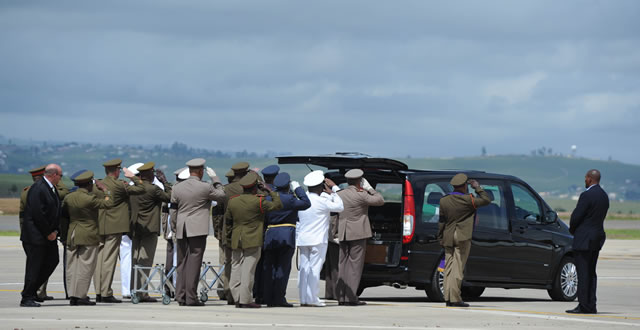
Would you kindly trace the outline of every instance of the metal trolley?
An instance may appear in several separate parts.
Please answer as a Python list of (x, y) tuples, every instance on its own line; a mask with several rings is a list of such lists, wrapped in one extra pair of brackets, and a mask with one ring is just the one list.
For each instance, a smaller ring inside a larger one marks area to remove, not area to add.
[[(146, 267), (138, 265), (134, 265), (133, 270), (133, 288), (131, 291), (131, 300), (133, 304), (139, 304), (139, 298), (136, 293), (157, 293), (162, 295), (162, 303), (167, 306), (171, 301), (171, 297), (165, 289), (165, 285), (171, 290), (176, 291), (171, 280), (175, 272), (175, 267), (167, 274), (164, 273), (164, 264), (157, 264), (151, 267)], [(145, 280), (144, 281), (138, 290), (138, 275)], [(159, 281), (154, 282), (153, 279), (159, 277)], [(151, 271), (148, 276), (145, 272), (147, 270)]]
[[(200, 300), (205, 303), (208, 299), (208, 291), (214, 290), (214, 286), (219, 279), (221, 282), (221, 276), (223, 273), (225, 266), (223, 265), (213, 265), (209, 262), (205, 263), (203, 261), (202, 267), (202, 271), (200, 277), (200, 282), (201, 286), (200, 293)], [(210, 281), (206, 280), (210, 272), (212, 276)]]

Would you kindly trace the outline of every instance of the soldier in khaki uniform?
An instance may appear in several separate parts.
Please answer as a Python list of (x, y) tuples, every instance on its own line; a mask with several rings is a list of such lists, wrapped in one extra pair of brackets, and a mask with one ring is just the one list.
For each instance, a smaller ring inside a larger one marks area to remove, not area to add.
[[(214, 237), (218, 240), (219, 250), (218, 257), (219, 255), (219, 264), (224, 265), (226, 260), (225, 255), (225, 243), (223, 231), (224, 215), (226, 206), (224, 202), (217, 202), (217, 204), (213, 207), (211, 211), (212, 223), (214, 231)], [(225, 268), (222, 273), (218, 282), (217, 292), (218, 296), (221, 300), (227, 300), (228, 284), (229, 277), (228, 276)], [(233, 170), (229, 170), (225, 175), (229, 185), (235, 177)], [(230, 275), (230, 268), (228, 273)]]
[[(232, 269), (231, 273), (230, 288), (237, 308), (259, 308), (260, 305), (253, 303), (252, 293), (255, 277), (255, 271), (263, 243), (264, 223), (265, 213), (283, 208), (278, 192), (269, 192), (272, 201), (266, 200), (264, 195), (257, 195), (258, 189), (258, 175), (254, 172), (249, 172), (237, 183), (243, 187), (243, 194), (230, 198), (225, 215), (225, 223), (228, 227), (231, 223)], [(260, 189), (270, 190), (269, 186), (263, 185)]]
[(201, 306), (205, 305), (198, 300), (197, 289), (202, 261), (206, 246), (207, 237), (209, 233), (211, 201), (223, 201), (225, 197), (220, 181), (213, 169), (207, 167), (206, 171), (212, 182), (211, 184), (201, 181), (205, 170), (205, 160), (201, 158), (191, 159), (185, 164), (189, 167), (190, 177), (176, 186), (171, 197), (171, 203), (177, 205), (177, 210), (172, 209), (171, 217), (177, 219), (176, 230), (176, 235), (178, 242), (178, 256), (176, 298), (180, 306)]
[[(112, 159), (102, 164), (105, 168), (106, 177), (100, 181), (111, 193), (111, 197), (113, 204), (112, 208), (99, 210), (99, 226), (100, 242), (98, 246), (97, 265), (93, 281), (96, 292), (96, 302), (113, 303), (121, 303), (121, 301), (113, 296), (112, 284), (116, 266), (120, 252), (120, 246), (123, 234), (128, 233), (130, 229), (129, 220), (129, 196), (143, 194), (145, 191), (141, 180), (127, 169), (121, 167), (122, 159)], [(134, 185), (130, 185), (124, 181), (119, 180), (120, 172), (123, 169), (127, 178), (131, 179)], [(128, 292), (123, 292), (123, 295), (128, 295)], [(100, 196), (99, 192), (95, 193)]]
[[(158, 237), (160, 233), (162, 203), (169, 203), (171, 194), (171, 188), (164, 175), (160, 170), (154, 171), (155, 162), (148, 162), (138, 168), (140, 178), (145, 191), (143, 194), (131, 196), (130, 199), (135, 206), (135, 218), (132, 213), (132, 266), (139, 265), (145, 267), (152, 267), (157, 245)], [(140, 302), (157, 302), (157, 299), (151, 297), (146, 293), (138, 293), (138, 298)], [(140, 289), (146, 278), (141, 275), (143, 274), (132, 273), (132, 277), (137, 276), (137, 287), (134, 289)], [(154, 179), (154, 172), (158, 179), (164, 186), (164, 190), (153, 183)], [(143, 270), (147, 277), (150, 271), (148, 270)]]
[[(229, 285), (231, 276), (232, 266), (231, 262), (232, 260), (231, 237), (233, 224), (229, 222), (223, 217), (222, 232), (222, 237), (221, 241), (224, 261), (224, 271), (222, 276), (225, 295), (228, 305), (234, 305), (235, 303)], [(239, 162), (231, 166), (231, 170), (234, 175), (229, 184), (224, 187), (226, 199), (225, 198), (224, 209), (225, 213), (228, 206), (228, 202), (231, 197), (240, 195), (244, 191), (239, 182), (247, 173), (250, 165), (246, 162)]]
[(353, 169), (344, 174), (349, 186), (337, 193), (343, 201), (344, 209), (338, 216), (338, 235), (340, 251), (339, 256), (339, 264), (337, 290), (339, 305), (357, 306), (367, 304), (363, 301), (359, 301), (357, 292), (364, 264), (366, 248), (366, 240), (372, 236), (371, 226), (368, 215), (369, 206), (380, 206), (384, 204), (384, 200), (381, 194), (374, 189), (363, 176), (364, 172), (359, 169)]
[[(444, 295), (447, 307), (470, 307), (461, 300), (461, 284), (464, 273), (464, 269), (470, 249), (476, 209), (491, 203), (490, 197), (475, 180), (469, 180), (465, 174), (459, 173), (453, 177), (450, 183), (454, 188), (453, 192), (440, 199), (440, 211), (438, 239), (445, 250)], [(478, 197), (468, 193), (467, 182), (473, 187)]]
[(105, 197), (101, 198), (92, 193), (93, 189), (93, 171), (86, 171), (75, 177), (74, 182), (78, 189), (67, 196), (63, 203), (63, 212), (68, 214), (70, 220), (67, 238), (67, 279), (69, 286), (70, 305), (95, 305), (95, 302), (89, 301), (87, 294), (96, 265), (98, 245), (100, 241), (98, 230), (99, 209), (109, 208), (113, 205), (108, 189), (98, 181), (95, 186), (104, 192)]
[[(20, 199), (19, 218), (20, 228), (22, 228), (22, 224), (24, 220), (24, 215), (25, 207), (27, 202), (27, 198), (28, 192), (31, 186), (26, 186), (21, 193)], [(43, 284), (37, 291), (37, 295), (35, 300), (38, 302), (42, 302), (46, 300), (51, 300), (55, 299), (51, 296), (48, 296), (46, 289), (48, 282), (48, 280), (43, 283)], [(32, 177), (33, 183), (40, 179), (44, 176), (45, 166), (41, 166), (33, 169), (29, 171)], [(62, 181), (61, 179), (56, 186), (60, 200), (62, 201), (68, 193), (69, 191)], [(63, 225), (63, 221), (61, 218), (61, 232), (60, 237), (63, 238), (65, 236), (62, 231), (66, 229)]]

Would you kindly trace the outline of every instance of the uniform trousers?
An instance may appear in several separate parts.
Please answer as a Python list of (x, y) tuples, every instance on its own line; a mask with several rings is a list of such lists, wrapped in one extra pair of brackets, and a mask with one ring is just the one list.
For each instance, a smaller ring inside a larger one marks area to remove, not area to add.
[[(199, 299), (197, 293), (197, 289), (199, 281), (203, 257), (206, 246), (207, 235), (201, 235), (199, 236), (187, 237), (177, 240), (178, 253), (177, 260), (177, 273), (176, 295), (175, 300), (183, 304), (191, 305), (199, 303)], [(185, 237), (186, 235), (186, 227), (185, 229)]]
[(122, 233), (117, 234), (102, 235), (101, 234), (97, 252), (97, 264), (93, 280), (96, 294), (105, 297), (113, 296), (112, 284), (119, 255), (119, 251), (122, 238)]
[(471, 244), (471, 240), (458, 241), (458, 231), (454, 232), (453, 246), (448, 247), (444, 246), (445, 254), (444, 287), (444, 300), (450, 302), (461, 302), (461, 285), (464, 275), (464, 269), (470, 250)]
[(224, 291), (225, 298), (227, 299), (228, 303), (234, 303), (233, 296), (231, 292), (230, 284), (232, 267), (232, 249), (228, 246), (224, 246), (222, 250), (224, 251), (223, 259), (224, 269), (223, 273), (221, 277), (223, 283)]
[(597, 312), (596, 305), (597, 300), (596, 296), (597, 280), (596, 268), (599, 251), (595, 250), (596, 251), (574, 251), (575, 262), (578, 274), (578, 289), (577, 294), (580, 308), (584, 311), (593, 312)]
[(232, 249), (232, 267), (230, 283), (230, 288), (235, 304), (248, 304), (253, 303), (252, 293), (255, 277), (255, 272), (258, 261), (261, 255), (261, 246), (249, 248), (246, 249), (240, 248)]
[(131, 278), (131, 273), (132, 265), (131, 267), (132, 256), (131, 258), (132, 243), (131, 238), (127, 235), (123, 235), (121, 240), (119, 252), (120, 262), (121, 279), (122, 295), (125, 296), (130, 296), (131, 292), (131, 286), (130, 288)]
[(36, 291), (51, 275), (59, 263), (59, 258), (57, 241), (50, 241), (41, 245), (22, 242), (26, 257), (25, 274), (24, 285), (22, 293), (22, 301), (35, 300), (37, 294)]
[(263, 276), (263, 303), (270, 305), (281, 305), (287, 303), (285, 296), (291, 269), (292, 258), (296, 247), (283, 245), (276, 248), (265, 249), (262, 257), (263, 263), (262, 278)]
[(91, 246), (79, 245), (67, 248), (67, 269), (68, 293), (70, 297), (74, 297), (82, 299), (86, 298), (96, 267), (98, 250), (98, 246)]
[(340, 251), (339, 244), (335, 243), (329, 242), (328, 247), (326, 258), (324, 271), (325, 277), (325, 299), (337, 299), (338, 295), (337, 290), (337, 285), (339, 273), (339, 253)]
[(298, 279), (300, 302), (302, 304), (319, 304), (324, 303), (318, 298), (320, 274), (322, 269), (326, 255), (327, 247), (327, 243), (321, 243), (321, 244), (309, 246), (299, 246), (300, 256), (300, 266)]
[(346, 241), (340, 241), (339, 245), (340, 249), (339, 258), (339, 265), (337, 289), (338, 296), (337, 299), (339, 302), (350, 303), (358, 303), (358, 297), (357, 290), (359, 286), (364, 264), (366, 249), (366, 239), (358, 239), (360, 240)]
[[(142, 234), (136, 233), (132, 239), (132, 265), (137, 265), (145, 267), (152, 267), (156, 249), (158, 237), (157, 233), (148, 233)], [(150, 271), (149, 269), (142, 270), (146, 276), (143, 276), (139, 271), (135, 274), (137, 282), (137, 286), (136, 289), (141, 289), (149, 275)], [(142, 300), (148, 297), (148, 293), (138, 293)]]

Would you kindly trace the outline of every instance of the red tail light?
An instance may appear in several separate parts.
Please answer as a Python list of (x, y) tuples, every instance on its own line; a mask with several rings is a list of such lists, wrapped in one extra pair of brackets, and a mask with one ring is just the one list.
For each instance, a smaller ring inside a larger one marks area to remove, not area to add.
[(409, 180), (405, 180), (404, 191), (404, 204), (403, 227), (403, 244), (410, 243), (414, 235), (415, 229), (415, 207), (413, 189), (411, 184)]

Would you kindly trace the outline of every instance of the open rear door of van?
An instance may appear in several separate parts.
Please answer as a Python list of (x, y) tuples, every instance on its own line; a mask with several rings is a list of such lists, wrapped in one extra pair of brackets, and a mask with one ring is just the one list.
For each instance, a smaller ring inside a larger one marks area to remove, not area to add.
[(370, 266), (397, 267), (399, 263), (402, 249), (403, 203), (403, 189), (406, 176), (401, 171), (409, 170), (406, 164), (396, 160), (385, 158), (377, 158), (357, 153), (337, 153), (333, 155), (303, 156), (287, 156), (277, 157), (279, 164), (303, 164), (319, 166), (338, 172), (327, 173), (338, 184), (345, 181), (343, 175), (347, 170), (357, 168), (365, 170), (365, 176), (385, 198), (385, 205), (369, 208), (369, 218), (373, 235), (367, 242), (367, 248), (365, 263)]

